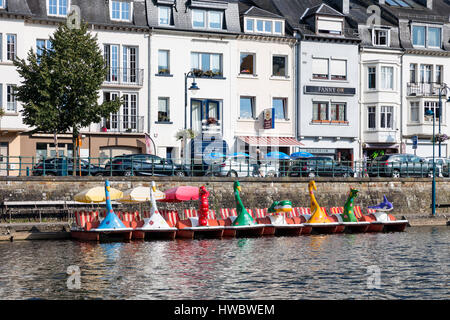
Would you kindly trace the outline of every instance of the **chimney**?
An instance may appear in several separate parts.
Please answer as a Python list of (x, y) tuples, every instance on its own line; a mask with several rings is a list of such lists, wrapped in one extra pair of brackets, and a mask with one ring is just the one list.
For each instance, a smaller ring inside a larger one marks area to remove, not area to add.
[(417, 0), (417, 2), (431, 10), (433, 9), (433, 0)]
[(347, 15), (349, 14), (350, 4), (349, 5), (350, 0), (333, 0), (332, 2), (336, 5), (338, 9), (342, 14)]

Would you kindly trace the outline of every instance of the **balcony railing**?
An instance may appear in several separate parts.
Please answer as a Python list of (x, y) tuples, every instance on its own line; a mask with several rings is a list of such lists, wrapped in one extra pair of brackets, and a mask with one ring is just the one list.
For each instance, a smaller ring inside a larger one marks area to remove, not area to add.
[(138, 86), (142, 87), (143, 85), (144, 69), (130, 68), (109, 67), (104, 84), (105, 85), (113, 85), (134, 86)]
[(99, 132), (110, 132), (133, 133), (144, 133), (144, 116), (123, 116), (111, 115), (108, 119), (103, 119), (99, 125)]
[(435, 96), (439, 95), (439, 88), (443, 85), (439, 83), (411, 83), (411, 82), (407, 84), (407, 95), (410, 96)]

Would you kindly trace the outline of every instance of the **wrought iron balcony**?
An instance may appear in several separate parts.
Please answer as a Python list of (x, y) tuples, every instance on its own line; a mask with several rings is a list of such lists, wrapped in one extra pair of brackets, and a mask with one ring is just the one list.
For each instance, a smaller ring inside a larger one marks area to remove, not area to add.
[(112, 115), (106, 119), (102, 119), (101, 123), (98, 124), (100, 132), (110, 132), (133, 133), (144, 133), (144, 116), (124, 116)]
[(142, 87), (143, 85), (144, 69), (130, 68), (109, 67), (107, 75), (105, 80), (103, 84), (105, 85), (118, 86), (137, 86)]
[(410, 96), (438, 96), (439, 94), (439, 88), (443, 85), (439, 83), (411, 83), (411, 82), (407, 84), (407, 95)]

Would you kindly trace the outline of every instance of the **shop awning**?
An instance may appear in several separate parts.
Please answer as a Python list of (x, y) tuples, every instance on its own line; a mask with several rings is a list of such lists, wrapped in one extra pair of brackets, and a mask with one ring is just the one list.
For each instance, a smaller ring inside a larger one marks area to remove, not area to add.
[(304, 146), (304, 144), (303, 144), (292, 137), (280, 137), (260, 136), (238, 136), (237, 138), (246, 143), (250, 145), (259, 146)]

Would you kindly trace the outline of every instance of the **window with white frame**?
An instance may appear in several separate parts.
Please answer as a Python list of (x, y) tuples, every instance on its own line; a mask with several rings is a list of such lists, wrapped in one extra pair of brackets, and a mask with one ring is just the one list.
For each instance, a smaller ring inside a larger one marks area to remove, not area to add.
[(8, 0), (0, 0), (0, 9), (5, 9), (6, 7), (6, 1)]
[(255, 54), (253, 53), (240, 53), (240, 74), (248, 74), (255, 75)]
[(410, 104), (410, 121), (416, 123), (420, 122), (419, 121), (419, 102), (417, 101), (411, 101)]
[(394, 80), (393, 67), (381, 67), (381, 89), (392, 90), (393, 90), (394, 87), (393, 82)]
[(165, 26), (163, 25), (171, 25), (171, 7), (165, 6), (159, 6), (158, 9), (159, 19), (158, 17), (159, 25)]
[(123, 83), (136, 83), (138, 78), (138, 47), (126, 46), (122, 46), (123, 53), (122, 56), (122, 64), (123, 68), (122, 73)]
[(346, 114), (347, 112), (345, 103), (331, 103), (330, 114), (330, 119), (333, 121), (346, 121)]
[(67, 16), (68, 11), (70, 7), (70, 0), (47, 0), (47, 14), (50, 16)]
[(413, 46), (419, 47), (436, 48), (441, 48), (442, 44), (442, 27), (423, 25), (412, 25), (412, 38)]
[(215, 30), (219, 30), (223, 29), (223, 23), (224, 11), (212, 10), (192, 9), (192, 24), (193, 28), (202, 28)]
[(14, 61), (17, 55), (17, 36), (14, 34), (7, 34), (7, 51), (6, 49), (7, 56), (7, 60)]
[(346, 80), (347, 78), (347, 61), (345, 60), (339, 60), (331, 59), (330, 62), (330, 72), (331, 80)]
[(288, 76), (287, 71), (287, 56), (275, 55), (272, 58), (272, 74), (273, 76), (286, 77)]
[(117, 82), (119, 79), (119, 45), (107, 44), (105, 45), (104, 46), (104, 60), (108, 70), (107, 71), (106, 81), (109, 82)]
[(162, 74), (166, 75), (170, 74), (170, 54), (169, 50), (158, 50), (158, 74)]
[(372, 32), (372, 41), (373, 45), (378, 46), (389, 46), (389, 30), (387, 29), (373, 29)]
[(158, 100), (158, 122), (170, 122), (170, 115), (169, 102), (169, 98), (165, 97), (159, 97)]
[(133, 7), (133, 2), (119, 1), (112, 0), (111, 2), (110, 0), (110, 16), (111, 20), (120, 21), (131, 21), (132, 19), (133, 11), (132, 13)]
[(417, 79), (417, 64), (415, 64), (411, 63), (410, 66), (410, 82), (412, 83), (416, 83)]
[(51, 41), (49, 40), (41, 39), (37, 39), (36, 42), (36, 48), (37, 62), (40, 63), (40, 58), (44, 52), (44, 50), (50, 50), (52, 47)]
[(245, 28), (245, 33), (263, 33), (277, 35), (284, 35), (284, 21), (278, 20), (271, 20), (259, 18), (245, 18), (244, 22)]
[(317, 33), (324, 33), (336, 35), (341, 35), (343, 32), (343, 20), (344, 19), (340, 18), (322, 17), (318, 16), (316, 22), (316, 27)]
[(122, 96), (124, 102), (122, 106), (122, 125), (123, 129), (127, 130), (136, 130), (137, 128), (137, 94), (133, 93), (124, 93)]
[(432, 77), (433, 65), (421, 65), (420, 68), (420, 82), (423, 83), (431, 83), (432, 81)]
[(242, 119), (254, 119), (255, 107), (254, 105), (255, 97), (249, 97), (241, 96), (240, 99), (240, 113), (239, 117)]
[[(223, 76), (222, 65), (222, 54), (191, 52), (191, 70), (198, 76)], [(199, 73), (202, 72), (202, 74)]]
[(368, 67), (368, 89), (376, 89), (376, 67)]
[(368, 129), (376, 129), (376, 107), (374, 106), (369, 106), (368, 109)]
[(440, 84), (444, 83), (443, 82), (443, 78), (442, 80), (443, 74), (443, 66), (441, 65), (436, 65), (435, 68), (435, 83)]
[[(424, 120), (427, 122), (432, 122), (433, 120), (433, 116), (435, 119), (435, 121), (439, 121), (440, 115), (439, 101), (425, 101), (424, 104)], [(433, 115), (430, 115), (426, 114), (430, 111), (433, 112)]]
[(287, 120), (287, 99), (285, 98), (273, 98), (273, 102), (272, 106), (275, 110), (275, 119)]
[[(119, 111), (113, 113), (111, 113), (109, 117), (104, 118), (101, 125), (107, 129), (114, 130), (118, 130), (119, 128)], [(113, 101), (119, 98), (119, 92), (104, 92), (103, 95), (103, 101)]]
[(381, 106), (380, 115), (380, 128), (385, 129), (393, 129), (393, 113), (394, 107), (390, 106)]
[(17, 106), (15, 94), (15, 85), (8, 84), (7, 87), (7, 108), (7, 112), (17, 112)]
[(326, 102), (314, 102), (313, 105), (313, 119), (314, 121), (325, 120), (329, 120), (328, 115), (328, 103)]

